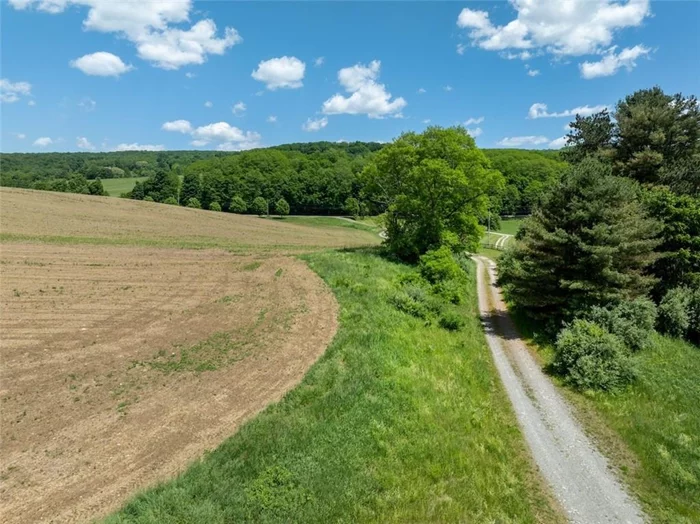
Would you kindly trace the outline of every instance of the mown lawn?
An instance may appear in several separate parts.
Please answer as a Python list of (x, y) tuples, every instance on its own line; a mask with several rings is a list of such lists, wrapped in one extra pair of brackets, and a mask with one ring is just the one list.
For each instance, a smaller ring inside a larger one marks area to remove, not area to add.
[(102, 180), (103, 187), (109, 196), (114, 196), (118, 197), (123, 193), (131, 191), (137, 181), (144, 181), (149, 177), (134, 177), (132, 178), (115, 178)]
[[(676, 339), (655, 335), (653, 347), (634, 355), (639, 377), (635, 384), (617, 393), (590, 392), (580, 393), (563, 386), (557, 378), (553, 377), (574, 405), (583, 424), (596, 439), (602, 450), (620, 470), (626, 482), (655, 522), (682, 523), (700, 523), (700, 348)], [(537, 354), (544, 367), (553, 359), (554, 353), (552, 344), (534, 334), (533, 325), (520, 317), (514, 316), (522, 332), (538, 349)]]
[(400, 312), (388, 300), (399, 276), (416, 270), (381, 258), (376, 250), (315, 253), (305, 256), (312, 268), (331, 286), (340, 304), (340, 328), (332, 344), (299, 385), (280, 402), (271, 406), (178, 478), (139, 495), (106, 521), (111, 523), (132, 522), (386, 522), (562, 522), (533, 466), (506, 396), (497, 377), (476, 312), (476, 301), (473, 268), (467, 303), (458, 307), (468, 321), (461, 331), (452, 332)]
[(522, 225), (524, 218), (514, 218), (512, 219), (502, 219), (500, 227), (499, 232), (507, 234), (515, 235), (519, 230)]

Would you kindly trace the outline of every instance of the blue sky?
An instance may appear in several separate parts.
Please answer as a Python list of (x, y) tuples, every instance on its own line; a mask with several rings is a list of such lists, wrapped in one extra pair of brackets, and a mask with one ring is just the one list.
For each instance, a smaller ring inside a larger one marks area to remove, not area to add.
[(322, 140), (391, 140), (403, 131), (424, 129), (428, 123), (445, 126), (466, 122), (481, 147), (557, 147), (573, 114), (611, 105), (636, 89), (659, 85), (668, 93), (698, 94), (700, 83), (698, 22), (700, 3), (686, 1), (608, 0), (468, 2), (353, 3), (327, 2), (242, 3), (225, 1), (149, 0), (1, 0), (2, 17), (0, 106), (2, 151), (97, 151), (135, 148), (236, 150), (283, 143)]

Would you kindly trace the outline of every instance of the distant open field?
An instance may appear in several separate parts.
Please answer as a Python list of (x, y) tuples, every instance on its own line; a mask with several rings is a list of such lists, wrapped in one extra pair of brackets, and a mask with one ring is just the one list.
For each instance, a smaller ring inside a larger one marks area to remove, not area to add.
[(119, 196), (123, 193), (128, 192), (132, 190), (136, 182), (141, 182), (147, 179), (149, 177), (135, 177), (131, 178), (115, 178), (102, 180), (102, 183), (105, 190), (110, 196)]
[(238, 251), (265, 250), (296, 252), (319, 248), (364, 246), (380, 244), (380, 238), (373, 232), (345, 227), (331, 227), (321, 228), (279, 220), (267, 220), (252, 216), (200, 210), (162, 204), (64, 193), (2, 188), (0, 192), (0, 222), (2, 226), (2, 238), (6, 240), (39, 239), (46, 242), (57, 242), (202, 248), (217, 247)]

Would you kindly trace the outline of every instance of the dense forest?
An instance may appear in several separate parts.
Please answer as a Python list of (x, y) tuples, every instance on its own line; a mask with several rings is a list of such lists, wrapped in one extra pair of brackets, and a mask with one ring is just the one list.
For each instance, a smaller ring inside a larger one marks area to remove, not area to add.
[[(368, 162), (385, 145), (377, 142), (313, 142), (289, 144), (243, 152), (193, 151), (81, 153), (0, 154), (1, 185), (8, 186), (90, 194), (103, 194), (96, 179), (136, 177), (150, 177), (143, 183), (138, 183), (128, 197), (202, 207), (206, 209), (220, 207), (223, 211), (252, 212), (252, 203), (257, 197), (273, 204), (281, 199), (289, 203), (291, 214), (349, 214), (384, 211), (370, 202), (363, 202), (360, 174)], [(544, 189), (556, 181), (566, 166), (557, 151), (503, 150), (483, 150), (494, 168), (504, 174), (505, 184), (499, 193), (491, 196), (491, 212), (498, 214), (528, 214)]]

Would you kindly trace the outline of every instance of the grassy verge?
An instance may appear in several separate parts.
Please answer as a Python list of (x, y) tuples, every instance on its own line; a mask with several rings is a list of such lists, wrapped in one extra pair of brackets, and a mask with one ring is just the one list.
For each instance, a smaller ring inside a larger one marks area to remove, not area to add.
[[(685, 342), (656, 335), (652, 348), (638, 353), (634, 357), (639, 373), (638, 381), (623, 391), (614, 394), (598, 392), (579, 393), (565, 387), (555, 378), (569, 400), (575, 407), (580, 420), (597, 441), (601, 449), (621, 472), (626, 482), (645, 507), (646, 513), (659, 522), (688, 523), (700, 522), (700, 408), (700, 349)], [(525, 319), (515, 316), (515, 320), (524, 335), (538, 348), (537, 355), (544, 367), (550, 363), (554, 354), (551, 343), (547, 343)]]
[(331, 286), (341, 306), (340, 328), (331, 346), (295, 390), (244, 426), (239, 432), (176, 479), (137, 496), (107, 522), (355, 522), (359, 521), (557, 522), (561, 520), (537, 476), (494, 368), (477, 318), (473, 267), (466, 304), (455, 306), (467, 321), (460, 331), (449, 331), (397, 310), (390, 302), (398, 278), (416, 269), (387, 261), (371, 251), (313, 253), (305, 257), (313, 269)]
[(525, 218), (514, 218), (512, 219), (502, 219), (500, 227), (499, 232), (507, 234), (515, 235), (519, 230)]

